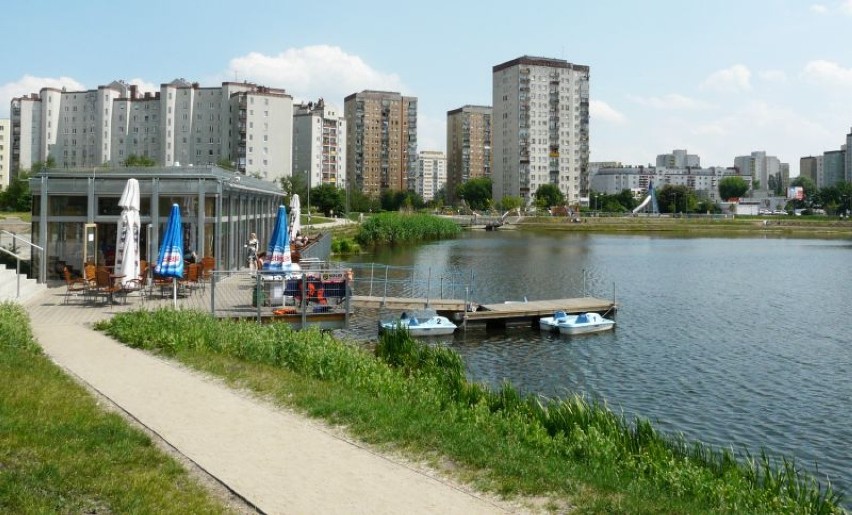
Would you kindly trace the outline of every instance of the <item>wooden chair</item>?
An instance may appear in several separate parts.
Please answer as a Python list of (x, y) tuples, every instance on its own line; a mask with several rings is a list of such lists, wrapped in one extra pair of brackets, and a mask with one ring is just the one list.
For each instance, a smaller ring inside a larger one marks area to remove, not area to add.
[(180, 283), (187, 291), (190, 294), (203, 283), (200, 282), (201, 274), (201, 265), (194, 263), (189, 264), (185, 265), (185, 270), (184, 279)]
[(216, 265), (214, 257), (210, 256), (205, 256), (201, 261), (201, 274), (202, 288), (204, 288), (206, 283), (211, 281), (213, 273)]
[(63, 303), (67, 304), (70, 296), (76, 297), (80, 294), (84, 295), (84, 300), (89, 288), (89, 282), (84, 278), (76, 278), (72, 277), (70, 269), (65, 265), (63, 268), (63, 276), (66, 283), (66, 292), (64, 298)]
[(96, 280), (97, 294), (105, 297), (108, 302), (113, 303), (115, 294), (123, 291), (123, 287), (119, 284), (116, 284), (108, 269), (104, 267), (98, 267), (96, 271)]
[(144, 303), (149, 293), (148, 288), (148, 270), (146, 261), (140, 261), (140, 275), (136, 278), (124, 282), (123, 287), (126, 293), (138, 292)]

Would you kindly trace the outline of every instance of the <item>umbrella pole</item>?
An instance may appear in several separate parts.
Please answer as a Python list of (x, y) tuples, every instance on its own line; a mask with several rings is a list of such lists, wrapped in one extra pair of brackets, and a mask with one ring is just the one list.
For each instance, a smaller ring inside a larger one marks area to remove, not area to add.
[(177, 309), (177, 280), (174, 276), (173, 279), (173, 296), (174, 308)]

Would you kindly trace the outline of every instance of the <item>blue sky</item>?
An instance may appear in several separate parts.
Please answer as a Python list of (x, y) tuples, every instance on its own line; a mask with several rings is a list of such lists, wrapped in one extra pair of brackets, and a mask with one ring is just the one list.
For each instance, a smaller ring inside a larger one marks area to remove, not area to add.
[(4, 40), (8, 43), (0, 61), (0, 117), (8, 117), (9, 99), (48, 86), (65, 86), (70, 90), (91, 89), (119, 78), (154, 91), (161, 84), (181, 77), (211, 87), (227, 80), (243, 80), (286, 89), (297, 100), (323, 99), (342, 108), (344, 96), (365, 89), (393, 90), (419, 98), (419, 149), (445, 150), (446, 111), (468, 104), (491, 105), (491, 66), (525, 55), (559, 58), (591, 67), (591, 160), (641, 164), (654, 163), (656, 155), (681, 147), (700, 156), (703, 166), (731, 166), (735, 157), (760, 149), (789, 163), (795, 176), (800, 157), (840, 148), (852, 126), (852, 0), (799, 1), (791, 0), (643, 1), (448, 2), (443, 0), (418, 3), (365, 0), (357, 2), (330, 0), (308, 4), (261, 0), (241, 3), (191, 0), (119, 3), (96, 0), (74, 3), (40, 0), (16, 1), (4, 6)]

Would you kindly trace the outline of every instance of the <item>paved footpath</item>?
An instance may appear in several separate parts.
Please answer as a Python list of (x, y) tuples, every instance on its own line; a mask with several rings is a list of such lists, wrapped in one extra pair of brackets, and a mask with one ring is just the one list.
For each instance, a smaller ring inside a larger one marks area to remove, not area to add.
[[(92, 329), (85, 316), (76, 316), (88, 309), (62, 305), (55, 301), (59, 293), (55, 287), (42, 299), (27, 303), (36, 337), (48, 355), (62, 367), (131, 415), (181, 453), (264, 513), (342, 513), (399, 514), (434, 513), (448, 514), (505, 513), (517, 509), (462, 490), (447, 482), (372, 452), (325, 429), (317, 422), (270, 405), (227, 387), (219, 381), (147, 353), (129, 348)], [(58, 310), (68, 311), (59, 316)]]

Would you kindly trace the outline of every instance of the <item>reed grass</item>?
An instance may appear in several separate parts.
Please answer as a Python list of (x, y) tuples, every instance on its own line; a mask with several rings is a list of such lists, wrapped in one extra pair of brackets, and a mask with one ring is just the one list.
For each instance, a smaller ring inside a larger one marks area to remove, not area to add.
[(41, 513), (175, 513), (228, 513), (227, 509), (192, 478), (178, 463), (158, 450), (146, 435), (130, 426), (118, 415), (105, 412), (87, 392), (68, 377), (42, 353), (33, 337), (28, 317), (20, 304), (2, 303), (0, 307), (0, 399), (0, 513), (18, 514)]
[(283, 324), (257, 325), (252, 323), (216, 320), (203, 313), (168, 310), (123, 313), (98, 326), (126, 344), (172, 355), (199, 368), (226, 376), (337, 424), (343, 424), (369, 442), (398, 446), (423, 456), (438, 455), (437, 463), (450, 462), (457, 474), (481, 488), (509, 496), (546, 496), (559, 506), (571, 506), (582, 511), (662, 512), (841, 513), (842, 496), (817, 481), (788, 460), (772, 461), (765, 452), (758, 460), (659, 433), (647, 420), (627, 421), (601, 404), (576, 396), (551, 400), (521, 393), (509, 383), (495, 389), (467, 380), (463, 360), (448, 347), (421, 345), (402, 329), (384, 334), (371, 356), (359, 346), (339, 341), (315, 329), (296, 331)]
[(374, 215), (365, 220), (355, 238), (357, 242), (363, 245), (378, 244), (390, 244), (414, 241), (439, 239), (453, 237), (461, 232), (460, 226), (453, 221), (428, 214), (408, 214), (392, 212)]

